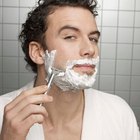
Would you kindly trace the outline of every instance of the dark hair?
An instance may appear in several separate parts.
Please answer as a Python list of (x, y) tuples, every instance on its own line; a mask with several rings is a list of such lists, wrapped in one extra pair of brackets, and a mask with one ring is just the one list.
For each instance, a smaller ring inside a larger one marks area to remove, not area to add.
[(29, 44), (31, 41), (35, 41), (41, 44), (41, 45), (45, 50), (46, 45), (44, 40), (46, 29), (47, 31), (47, 19), (48, 15), (52, 14), (56, 9), (57, 8), (66, 6), (77, 7), (81, 7), (85, 9), (88, 9), (95, 17), (97, 14), (96, 7), (97, 3), (96, 0), (39, 0), (38, 2), (38, 6), (30, 12), (28, 14), (26, 22), (23, 25), (22, 23), (22, 28), (21, 32), (19, 36), (19, 40), (21, 41), (21, 45), (22, 49), (25, 54), (25, 59), (27, 63), (27, 66), (30, 66), (33, 72), (37, 73), (37, 66), (31, 59), (29, 55)]

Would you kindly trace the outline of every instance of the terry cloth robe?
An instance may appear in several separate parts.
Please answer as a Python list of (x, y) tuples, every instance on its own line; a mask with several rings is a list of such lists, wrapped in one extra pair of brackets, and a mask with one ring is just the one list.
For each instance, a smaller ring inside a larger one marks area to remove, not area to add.
[[(133, 112), (129, 106), (124, 100), (117, 96), (99, 91), (92, 89), (86, 89), (85, 91), (84, 89), (85, 99), (85, 105), (83, 121), (83, 125), (81, 137), (81, 140), (140, 140), (140, 133), (137, 124), (136, 119)], [(24, 90), (26, 90), (33, 87), (33, 82), (20, 89), (1, 96), (0, 97), (0, 132), (2, 126), (3, 116), (4, 106), (12, 100), (17, 96)], [(27, 136), (26, 140), (44, 140), (43, 128), (41, 124), (34, 124), (31, 128)], [(22, 125), (21, 128), (22, 130)]]

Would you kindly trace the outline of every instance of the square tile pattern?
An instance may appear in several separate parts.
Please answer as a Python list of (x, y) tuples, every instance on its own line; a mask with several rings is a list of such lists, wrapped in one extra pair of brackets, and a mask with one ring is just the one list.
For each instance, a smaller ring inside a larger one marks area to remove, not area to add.
[[(101, 32), (101, 38), (99, 43), (100, 51), (100, 58), (99, 69), (96, 82), (95, 84), (95, 88), (103, 91), (108, 92), (111, 94), (115, 94), (121, 97), (128, 102), (131, 106), (136, 115), (138, 121), (140, 124), (140, 37), (140, 0), (98, 0), (98, 7), (99, 15), (96, 19), (98, 25)], [(24, 60), (24, 55), (20, 47), (20, 43), (18, 41), (18, 35), (21, 29), (21, 25), (25, 20), (28, 12), (37, 4), (37, 0), (11, 0), (13, 1), (5, 0), (0, 0), (0, 94), (6, 93), (16, 89), (22, 86), (33, 79), (35, 75), (29, 72), (25, 67), (26, 63)]]

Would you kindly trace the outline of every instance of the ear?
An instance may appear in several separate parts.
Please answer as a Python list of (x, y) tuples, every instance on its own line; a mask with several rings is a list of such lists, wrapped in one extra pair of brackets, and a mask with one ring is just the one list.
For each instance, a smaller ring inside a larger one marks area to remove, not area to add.
[(31, 43), (30, 41), (29, 48), (29, 55), (33, 62), (37, 64), (44, 64), (44, 58), (43, 60), (44, 51), (40, 44), (38, 42), (32, 41)]

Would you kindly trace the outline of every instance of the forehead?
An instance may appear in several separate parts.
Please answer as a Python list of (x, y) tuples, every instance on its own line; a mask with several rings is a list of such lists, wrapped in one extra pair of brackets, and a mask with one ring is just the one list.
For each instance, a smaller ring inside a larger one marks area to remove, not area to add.
[(88, 10), (80, 7), (72, 7), (66, 6), (68, 7), (60, 7), (55, 10), (52, 14), (48, 16), (47, 20), (48, 24), (48, 29), (50, 28), (57, 29), (55, 28), (60, 28), (66, 25), (71, 25), (79, 28), (79, 29), (96, 30), (97, 30), (96, 22), (94, 17), (92, 13)]

